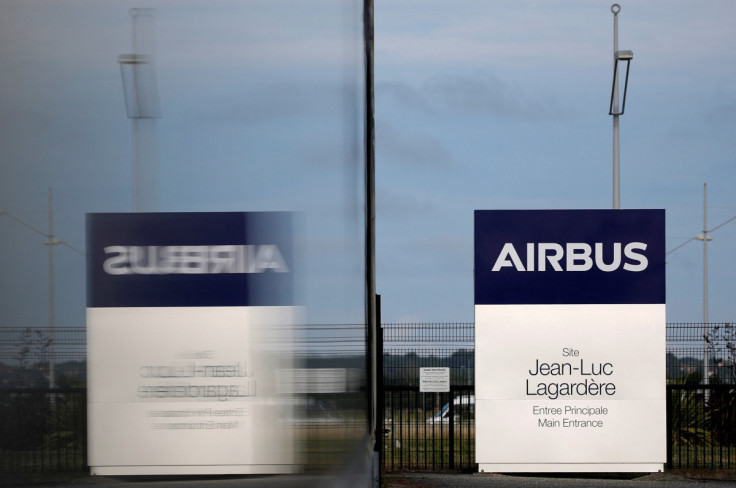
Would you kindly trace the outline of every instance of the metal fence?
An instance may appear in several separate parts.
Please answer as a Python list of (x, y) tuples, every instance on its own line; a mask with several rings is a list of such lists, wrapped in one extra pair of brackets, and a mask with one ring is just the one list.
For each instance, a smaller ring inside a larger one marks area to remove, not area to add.
[(667, 418), (669, 435), (667, 449), (668, 469), (736, 469), (736, 379), (734, 365), (736, 361), (736, 322), (712, 322), (707, 323), (667, 323)]
[(707, 374), (708, 383), (725, 384), (736, 384), (736, 371), (734, 367), (736, 363), (736, 322), (711, 322), (709, 323), (668, 323), (666, 335), (667, 339), (667, 375), (668, 383), (681, 384), (700, 384)]
[(86, 381), (86, 328), (0, 328), (0, 389), (15, 388), (84, 388)]
[[(383, 324), (384, 438), (382, 444), (383, 469), (475, 469), (474, 354), (474, 323), (457, 323)], [(0, 416), (0, 472), (22, 471), (86, 470), (86, 337), (84, 328), (57, 328), (52, 335), (46, 328), (0, 328)], [(733, 373), (736, 356), (736, 324), (731, 322), (712, 323), (667, 323), (668, 467), (672, 469), (736, 469), (736, 380)], [(331, 330), (299, 340), (314, 349), (314, 341), (332, 344), (338, 336), (335, 352), (307, 360), (308, 368), (361, 368), (360, 346), (362, 327), (337, 327), (339, 334)], [(451, 393), (419, 393), (419, 371), (420, 367), (450, 367), (452, 389)], [(345, 334), (356, 346), (345, 351)], [(363, 397), (351, 392), (360, 405)], [(709, 385), (702, 384), (706, 374)]]
[[(86, 328), (58, 328), (52, 330), (45, 328), (0, 328), (0, 420), (0, 473), (22, 473), (87, 470), (86, 377)], [(340, 465), (366, 433), (365, 356), (365, 324), (309, 324), (278, 329), (271, 327), (269, 336), (262, 337), (257, 347), (273, 354), (284, 354), (293, 359), (293, 368), (282, 371), (280, 386), (295, 393), (294, 429), (298, 449), (308, 469), (321, 470)]]
[[(475, 469), (475, 420), (473, 408), (461, 409), (459, 414), (448, 412), (466, 398), (474, 400), (474, 323), (383, 323), (384, 420), (382, 463), (384, 469)], [(666, 327), (667, 346), (666, 367), (668, 390), (668, 424), (669, 428), (667, 465), (671, 469), (736, 469), (734, 434), (736, 430), (736, 379), (734, 375), (736, 359), (736, 323), (728, 322), (707, 323), (668, 323)], [(443, 394), (418, 392), (420, 367), (450, 367), (452, 392)], [(708, 377), (708, 386), (703, 385), (704, 376)], [(434, 420), (439, 415), (443, 415), (441, 423)]]
[(0, 392), (0, 418), (5, 419), (0, 424), (0, 473), (12, 473), (16, 472), (37, 473), (68, 471), (80, 471), (85, 469), (87, 456), (86, 427), (86, 388), (43, 389), (31, 388), (2, 388)]
[(736, 387), (732, 385), (679, 385), (673, 384), (667, 386), (667, 424), (670, 435), (667, 450), (667, 469), (736, 469)]
[[(382, 447), (382, 467), (388, 470), (413, 469), (440, 470), (472, 470), (475, 465), (474, 336), (474, 323), (417, 323), (383, 324), (384, 437)], [(424, 367), (450, 367), (451, 391), (446, 393), (424, 393), (419, 391), (419, 370)]]
[[(465, 386), (474, 384), (474, 322), (453, 323), (393, 323), (383, 324), (384, 343), (383, 373), (385, 386), (418, 386), (419, 367), (451, 367), (452, 385)], [(736, 384), (736, 322), (687, 323), (674, 322), (666, 324), (667, 354), (666, 370), (668, 383), (701, 383), (706, 371), (711, 383)]]
[(386, 406), (384, 420), (384, 435), (382, 449), (382, 461), (384, 469), (391, 470), (414, 469), (437, 470), (472, 470), (475, 462), (474, 445), (475, 424), (474, 407), (474, 387), (452, 387), (449, 393), (421, 393), (418, 388), (394, 387), (386, 387), (385, 396)]
[(2, 328), (0, 332), (0, 416), (3, 420), (0, 424), (0, 473), (25, 472), (81, 471), (86, 469), (87, 448), (86, 429), (86, 328)]
[(474, 382), (474, 323), (470, 322), (460, 323), (395, 323), (383, 324), (383, 377), (385, 386), (419, 387), (419, 367), (449, 367), (451, 374), (451, 384), (455, 386), (472, 386)]

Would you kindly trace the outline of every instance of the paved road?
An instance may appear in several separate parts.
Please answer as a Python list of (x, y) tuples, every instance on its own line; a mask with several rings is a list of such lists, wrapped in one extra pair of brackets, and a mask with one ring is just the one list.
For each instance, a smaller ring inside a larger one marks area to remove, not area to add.
[(155, 477), (130, 476), (126, 477), (82, 476), (62, 479), (45, 476), (4, 477), (0, 473), (0, 487), (61, 488), (187, 488), (210, 487), (234, 488), (238, 487), (253, 488), (336, 488), (340, 486), (335, 478), (330, 476), (284, 475), (240, 476), (201, 476), (175, 477), (171, 476)]
[[(693, 479), (667, 473), (638, 477), (608, 479), (588, 477), (574, 477), (557, 476), (553, 477), (480, 474), (403, 473), (384, 475), (382, 488), (478, 488), (482, 487), (521, 488), (543, 487), (548, 488), (586, 487), (603, 488), (663, 488), (673, 486), (677, 488), (707, 488), (736, 487), (736, 473), (732, 473), (733, 480), (711, 480)], [(100, 477), (82, 476), (70, 479), (54, 479), (47, 477), (37, 477), (9, 478), (0, 474), (0, 486), (6, 487), (61, 488), (193, 488), (197, 487), (252, 488), (369, 488), (370, 482), (362, 476), (290, 475), (198, 477)]]
[(446, 474), (424, 473), (405, 473), (385, 476), (384, 488), (459, 488), (494, 487), (510, 488), (515, 487), (526, 488), (543, 487), (547, 488), (566, 487), (633, 488), (663, 488), (671, 486), (678, 488), (705, 488), (736, 487), (736, 480), (712, 480), (692, 479), (681, 476), (665, 473), (655, 474), (647, 476), (612, 479), (607, 479), (588, 477), (573, 478), (561, 476), (557, 477), (527, 476), (489, 474)]

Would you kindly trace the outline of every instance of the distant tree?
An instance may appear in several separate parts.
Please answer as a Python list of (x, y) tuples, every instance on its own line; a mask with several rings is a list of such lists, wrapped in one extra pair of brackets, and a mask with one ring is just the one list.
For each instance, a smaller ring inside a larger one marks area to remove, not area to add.
[(51, 345), (51, 341), (42, 330), (37, 329), (25, 328), (21, 334), (21, 339), (15, 346), (16, 350), (15, 357), (20, 366), (19, 377), (20, 386), (30, 387), (39, 385), (47, 378), (48, 362), (48, 352)]
[[(712, 359), (712, 365), (715, 365), (715, 375), (721, 383), (736, 384), (736, 372), (733, 367), (736, 363), (736, 324), (729, 322), (712, 325), (709, 329), (708, 333), (704, 335), (704, 339), (707, 345), (709, 355)], [(722, 355), (721, 359), (717, 358)]]

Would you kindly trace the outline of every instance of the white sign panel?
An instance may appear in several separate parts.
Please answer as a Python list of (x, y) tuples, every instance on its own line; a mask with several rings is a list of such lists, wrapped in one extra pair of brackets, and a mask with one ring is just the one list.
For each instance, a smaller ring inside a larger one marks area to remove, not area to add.
[(433, 368), (429, 367), (420, 368), (420, 392), (450, 392), (450, 368), (446, 367), (439, 367)]
[(476, 216), (476, 456), (480, 470), (494, 472), (661, 471), (666, 458), (664, 256), (664, 216), (662, 211), (477, 211)]

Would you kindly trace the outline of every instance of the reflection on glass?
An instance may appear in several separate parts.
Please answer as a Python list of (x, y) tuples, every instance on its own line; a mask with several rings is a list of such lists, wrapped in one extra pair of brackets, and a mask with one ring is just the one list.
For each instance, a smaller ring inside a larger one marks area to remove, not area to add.
[[(362, 1), (287, 2), (273, 0), (249, 2), (223, 1), (214, 9), (207, 3), (156, 2), (156, 115), (166, 114), (156, 122), (156, 209), (160, 212), (298, 212), (293, 231), (294, 306), (287, 316), (260, 314), (251, 321), (252, 361), (265, 363), (272, 376), (258, 381), (264, 409), (289, 427), (295, 466), (316, 473), (344, 468), (364, 446), (366, 427), (364, 220), (364, 79)], [(74, 248), (85, 248), (85, 214), (129, 213), (133, 194), (131, 131), (121, 79), (120, 54), (131, 52), (130, 6), (84, 1), (73, 4), (48, 2), (41, 9), (21, 3), (0, 5), (0, 19), (19, 28), (3, 31), (0, 60), (5, 68), (2, 109), (13, 121), (0, 135), (4, 155), (0, 208), (41, 229), (46, 225), (45, 203), (48, 186), (54, 189), (54, 236)], [(3, 226), (0, 252), (2, 328), (46, 324), (48, 273), (44, 250), (37, 250), (36, 236), (21, 227)], [(54, 256), (55, 329), (77, 328), (86, 324), (86, 292), (85, 258), (59, 245)], [(208, 346), (171, 350), (152, 342), (143, 366), (170, 368), (187, 362), (204, 367), (234, 365), (240, 358), (184, 358), (180, 354), (204, 354)], [(193, 273), (199, 250), (169, 251), (167, 257)], [(184, 424), (161, 412), (182, 412), (182, 408), (148, 407), (152, 424)], [(221, 408), (239, 422), (247, 407)], [(159, 378), (164, 392), (182, 378)], [(164, 344), (182, 330), (163, 333), (154, 340)], [(109, 255), (120, 259), (108, 268), (121, 270), (123, 251)], [(146, 316), (133, 328), (145, 335)], [(122, 57), (123, 70), (137, 67)], [(137, 372), (136, 386), (149, 385)], [(215, 252), (215, 260), (221, 264), (228, 256)], [(147, 266), (135, 249), (136, 265)], [(117, 341), (133, 341), (130, 335), (121, 334)], [(183, 323), (201, 315), (183, 314)], [(229, 243), (209, 242), (195, 245), (215, 246)], [(203, 325), (192, 321), (191, 333)], [(124, 427), (125, 417), (113, 420)], [(133, 246), (122, 241), (111, 246)], [(261, 291), (269, 297), (278, 290)], [(90, 383), (96, 374), (90, 367)]]

